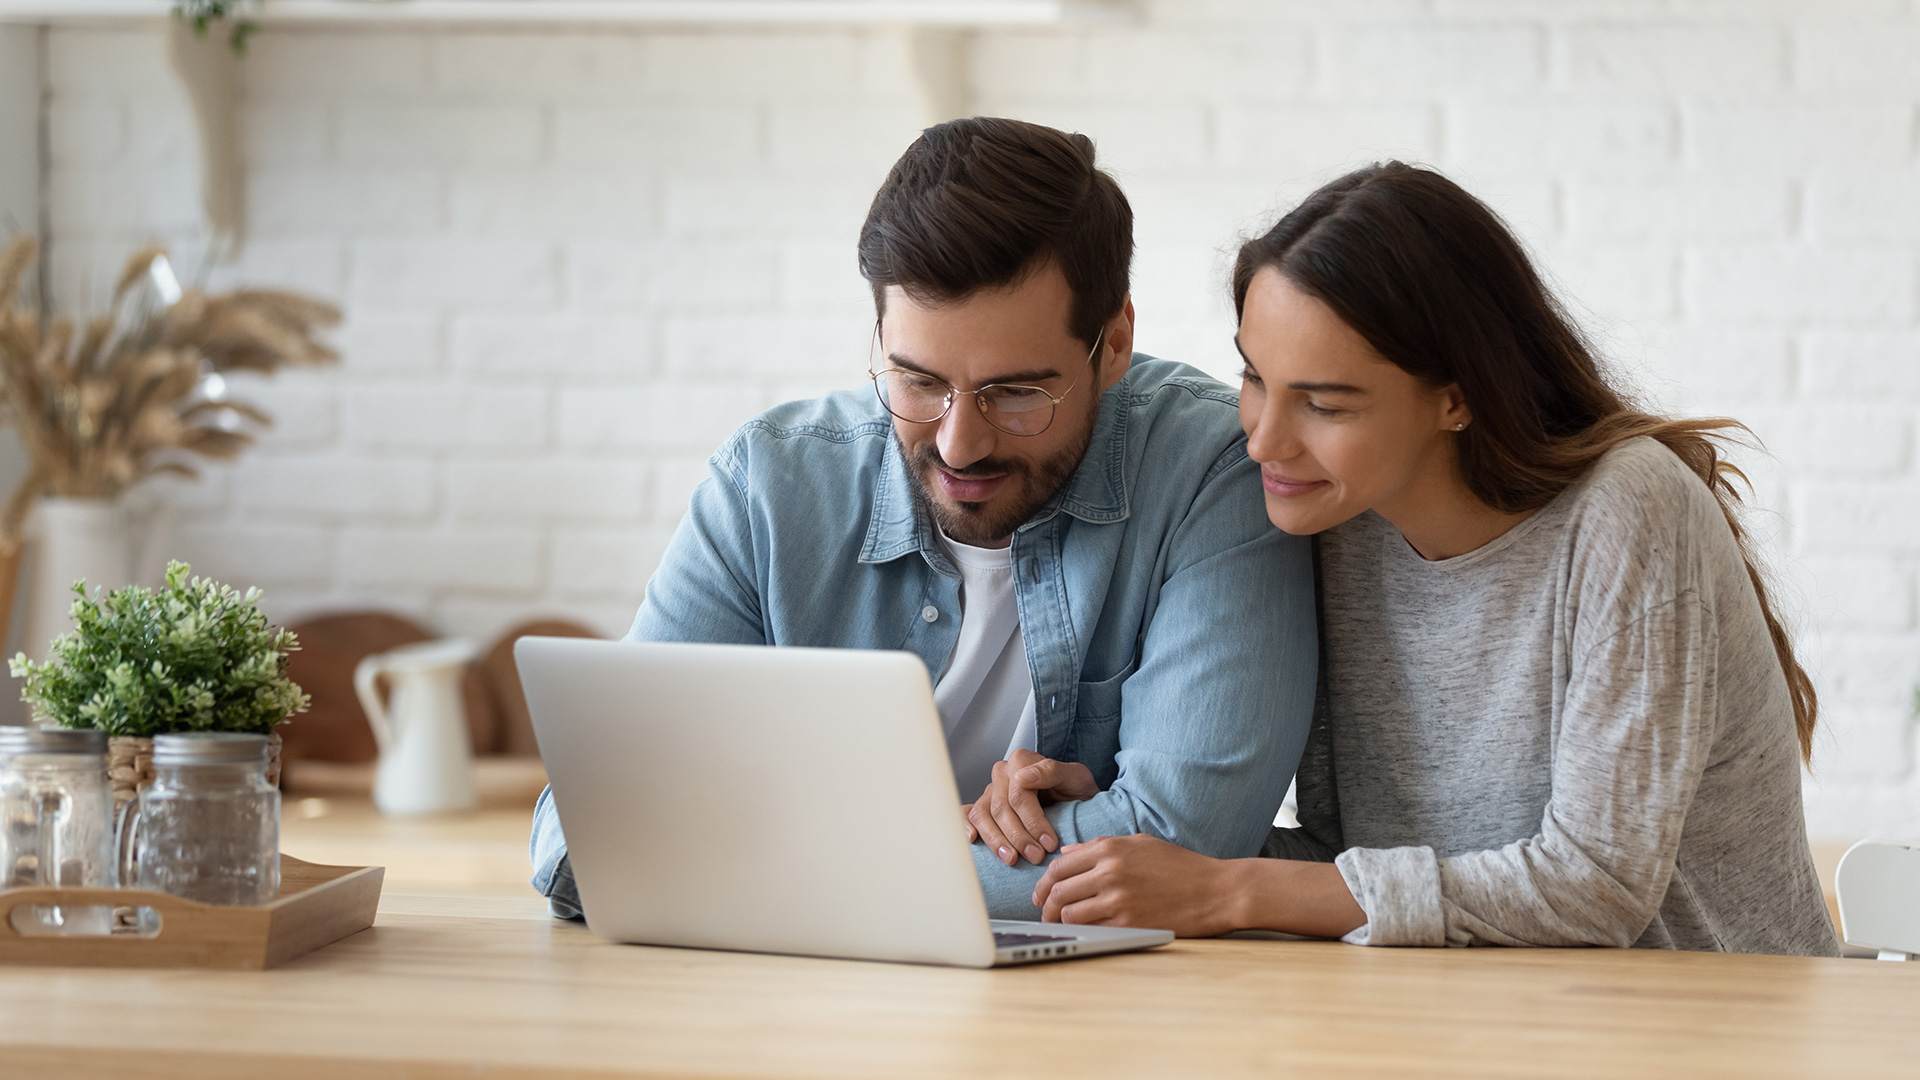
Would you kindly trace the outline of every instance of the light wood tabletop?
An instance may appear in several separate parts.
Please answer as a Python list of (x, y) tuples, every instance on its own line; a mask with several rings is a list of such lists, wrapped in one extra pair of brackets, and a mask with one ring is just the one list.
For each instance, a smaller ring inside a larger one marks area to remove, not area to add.
[(1920, 1053), (1920, 964), (1599, 950), (1376, 950), (1329, 943), (1234, 940), (1183, 942), (1158, 950), (992, 972), (613, 945), (541, 915), (537, 903), (492, 896), (408, 898), (385, 909), (372, 929), (267, 973), (8, 969), (0, 972), (0, 1066), (8, 1076), (355, 1077), (372, 1076), (961, 1077), (1047, 1074), (1051, 1077), (1253, 1076), (1312, 1070), (1345, 1076), (1912, 1076)]
[(385, 867), (385, 893), (533, 897), (528, 846), (532, 806), (486, 806), (472, 813), (383, 818), (364, 798), (288, 798), (284, 804), (280, 846), (286, 853), (311, 862), (341, 865), (379, 865)]
[(1312, 1070), (1340, 1076), (1914, 1076), (1920, 1059), (1920, 964), (1601, 950), (1375, 950), (1330, 943), (1249, 939), (1183, 942), (1155, 951), (990, 972), (614, 945), (548, 916), (525, 884), (525, 807), (448, 818), (382, 819), (354, 800), (289, 805), (284, 848), (305, 858), (387, 859), (390, 881), (374, 928), (267, 973), (0, 968), (0, 1075), (81, 1077), (497, 1077), (624, 1076), (684, 1077), (1263, 1076)]

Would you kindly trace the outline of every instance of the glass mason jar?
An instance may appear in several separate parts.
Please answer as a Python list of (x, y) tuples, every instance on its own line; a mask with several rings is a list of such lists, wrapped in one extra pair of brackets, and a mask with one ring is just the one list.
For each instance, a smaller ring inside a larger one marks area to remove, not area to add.
[[(102, 731), (0, 726), (0, 889), (41, 886), (106, 888), (114, 886), (112, 799), (107, 773), (107, 736)], [(111, 930), (111, 908), (92, 905), (75, 907), (39, 906), (16, 908), (11, 920), (19, 932), (38, 934), (105, 934)]]
[(121, 837), (122, 879), (127, 884), (209, 904), (258, 906), (274, 899), (280, 888), (279, 848), (280, 794), (267, 780), (268, 737), (215, 731), (156, 736), (153, 749), (154, 779), (127, 808)]

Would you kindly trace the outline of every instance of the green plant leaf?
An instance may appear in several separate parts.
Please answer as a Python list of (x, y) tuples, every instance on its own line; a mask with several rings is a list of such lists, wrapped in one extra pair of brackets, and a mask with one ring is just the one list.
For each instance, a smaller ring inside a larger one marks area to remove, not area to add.
[(218, 21), (232, 20), (233, 24), (229, 37), (229, 46), (236, 55), (244, 55), (248, 40), (259, 28), (253, 20), (239, 16), (245, 0), (174, 0), (172, 11), (173, 16), (191, 23), (196, 37), (204, 38), (210, 25)]
[(36, 664), (20, 653), (8, 663), (13, 677), (24, 680), (22, 695), (39, 721), (66, 727), (98, 728), (112, 735), (139, 736), (201, 730), (265, 733), (308, 706), (308, 697), (285, 675), (289, 654), (299, 648), (295, 635), (269, 624), (257, 605), (258, 589), (243, 594), (210, 579), (191, 577), (190, 566), (176, 561), (168, 565), (165, 586), (157, 591), (136, 586), (89, 595), (83, 582), (75, 582), (74, 630), (53, 641), (46, 662)]

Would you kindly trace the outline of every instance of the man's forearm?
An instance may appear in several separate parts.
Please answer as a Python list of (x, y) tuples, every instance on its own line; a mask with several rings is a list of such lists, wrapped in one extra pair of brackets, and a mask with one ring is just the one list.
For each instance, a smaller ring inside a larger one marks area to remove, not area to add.
[(990, 918), (1039, 921), (1041, 911), (1032, 904), (1033, 890), (1044, 870), (1044, 864), (1035, 865), (1019, 859), (1011, 868), (1000, 862), (985, 844), (975, 842), (970, 848)]

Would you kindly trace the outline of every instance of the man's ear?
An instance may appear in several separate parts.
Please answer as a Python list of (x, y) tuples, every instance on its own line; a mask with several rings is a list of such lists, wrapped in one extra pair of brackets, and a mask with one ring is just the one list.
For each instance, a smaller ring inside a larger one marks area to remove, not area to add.
[(1135, 311), (1129, 294), (1123, 301), (1120, 311), (1107, 323), (1100, 347), (1099, 368), (1100, 375), (1099, 388), (1102, 392), (1118, 383), (1128, 372), (1133, 354)]

